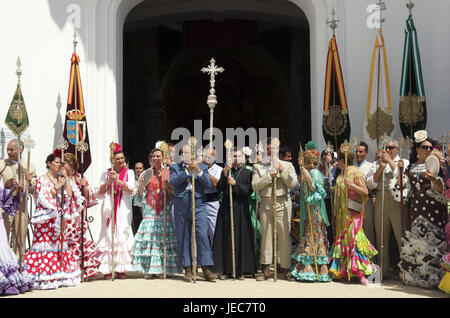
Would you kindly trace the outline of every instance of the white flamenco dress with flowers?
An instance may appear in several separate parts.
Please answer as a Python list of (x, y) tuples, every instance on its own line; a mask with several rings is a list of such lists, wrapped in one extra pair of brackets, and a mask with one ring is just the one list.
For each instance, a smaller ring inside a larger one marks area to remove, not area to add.
[(71, 207), (71, 199), (64, 190), (64, 206), (62, 211), (61, 206), (61, 188), (57, 191), (52, 183), (43, 176), (37, 178), (36, 187), (36, 208), (31, 217), (31, 222), (34, 226), (34, 233), (33, 242), (31, 247), (25, 256), (25, 263), (28, 265), (26, 271), (35, 277), (34, 289), (54, 289), (62, 286), (69, 287), (79, 285), (81, 276), (80, 268), (67, 244), (63, 239), (63, 244), (62, 263), (61, 260), (61, 216), (66, 220), (71, 220), (79, 215), (79, 210)]

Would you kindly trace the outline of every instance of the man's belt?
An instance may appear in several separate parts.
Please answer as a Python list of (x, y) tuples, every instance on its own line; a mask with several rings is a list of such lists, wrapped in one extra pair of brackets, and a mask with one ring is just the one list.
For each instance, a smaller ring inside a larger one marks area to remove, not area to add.
[(219, 201), (219, 194), (218, 192), (215, 192), (211, 193), (205, 193), (205, 202)]

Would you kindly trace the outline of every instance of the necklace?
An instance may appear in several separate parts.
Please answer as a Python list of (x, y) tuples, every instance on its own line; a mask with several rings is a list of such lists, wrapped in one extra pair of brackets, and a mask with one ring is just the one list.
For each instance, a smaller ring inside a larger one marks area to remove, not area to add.
[(49, 174), (48, 172), (47, 175), (49, 179), (54, 186), (51, 190), (52, 195), (54, 195), (54, 197), (57, 193), (56, 187), (57, 187), (55, 183), (52, 179), (52, 178)]

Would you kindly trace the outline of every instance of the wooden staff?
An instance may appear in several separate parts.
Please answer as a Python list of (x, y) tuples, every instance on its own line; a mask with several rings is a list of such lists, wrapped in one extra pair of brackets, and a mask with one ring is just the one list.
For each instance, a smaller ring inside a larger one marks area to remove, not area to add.
[[(340, 149), (344, 154), (345, 168), (345, 173), (344, 178), (347, 179), (348, 177), (348, 162), (347, 157), (348, 153), (350, 150), (350, 145), (347, 140), (346, 138), (343, 144), (341, 144)], [(347, 214), (348, 212), (348, 188), (349, 187), (345, 186), (345, 210)], [(348, 280), (350, 280), (350, 273), (348, 270)]]
[[(84, 262), (84, 221), (86, 217), (86, 223), (87, 221), (87, 202), (88, 198), (87, 197), (85, 201), (83, 204), (83, 208), (81, 212), (81, 223), (80, 227), (81, 233), (81, 239), (80, 237), (81, 243), (81, 262), (80, 266), (81, 274), (81, 282), (84, 282), (84, 271), (85, 273)], [(81, 154), (81, 159), (80, 157), (81, 165), (82, 167), (84, 163), (84, 152), (86, 152), (87, 151), (89, 147), (87, 143), (83, 140), (82, 140), (78, 146), (78, 150)], [(85, 184), (81, 184), (81, 193), (84, 197), (85, 189)], [(82, 180), (84, 177), (84, 173), (82, 173), (81, 176)]]
[[(191, 178), (192, 188), (192, 221), (192, 260), (193, 258), (192, 264), (193, 270), (192, 268), (193, 274), (193, 282), (196, 283), (197, 260), (196, 253), (197, 253), (196, 248), (195, 216), (195, 172), (193, 169)], [(191, 152), (190, 156), (191, 160), (191, 163), (193, 163), (195, 159), (194, 148), (197, 142), (197, 140), (193, 136), (189, 139), (189, 143), (191, 148)]]
[(163, 198), (164, 196), (163, 205), (164, 216), (163, 227), (163, 279), (166, 279), (167, 273), (167, 224), (166, 203), (167, 205), (166, 198), (166, 187), (165, 183), (166, 179), (166, 165), (168, 161), (169, 149), (167, 142), (163, 142), (160, 147), (161, 150), (163, 155), (163, 160), (162, 164), (163, 172)]
[[(19, 210), (18, 208), (19, 216), (18, 242), (19, 248), (19, 272), (22, 273), (23, 252), (22, 231), (22, 226), (23, 222), (22, 215), (21, 206), (23, 206), (22, 201), (22, 191), (19, 187), (18, 190), (18, 194)], [(22, 145), (21, 147), (20, 135), (19, 135), (17, 140), (16, 147), (19, 151), (18, 152), (18, 157), (19, 161), (18, 166), (18, 181), (19, 183), (22, 179), (21, 166), (22, 162), (21, 157), (21, 152), (23, 149)]]
[[(65, 200), (64, 193), (65, 183), (61, 188), (61, 210), (60, 219), (61, 227), (60, 232), (61, 230), (60, 247), (60, 260), (61, 270), (63, 270), (63, 255), (64, 233), (64, 208)], [(61, 150), (61, 168), (63, 165), (64, 155), (64, 151), (68, 149), (68, 143), (63, 137), (58, 143), (57, 148)]]
[[(26, 173), (30, 173), (31, 152), (31, 149), (33, 149), (35, 145), (35, 143), (33, 139), (32, 139), (29, 134), (25, 139), (24, 141), (24, 145), (27, 150), (27, 166)], [(25, 201), (24, 214), (28, 216), (28, 200), (29, 188), (28, 183), (25, 176), (25, 180), (27, 184), (25, 187), (25, 195), (24, 199)], [(27, 236), (29, 240), (28, 231), (28, 227), (26, 227), (27, 229)]]
[[(382, 200), (381, 221), (381, 243), (380, 250), (381, 248), (380, 255), (381, 260), (380, 263), (380, 279), (382, 282), (383, 278), (383, 266), (384, 244), (383, 245), (384, 238), (384, 219), (385, 199), (385, 195), (384, 191), (385, 185), (385, 169), (383, 169), (382, 176)], [(390, 139), (384, 132), (384, 135), (380, 137), (380, 143), (383, 150), (384, 152), (386, 149), (386, 145), (389, 143)]]
[[(277, 202), (276, 195), (277, 187), (276, 183), (277, 175), (272, 178), (272, 183), (273, 205), (273, 246), (274, 280), (276, 283), (277, 279)], [(276, 138), (272, 138), (271, 145), (272, 163), (273, 167), (278, 158), (278, 153), (280, 141)]]
[(60, 218), (61, 226), (60, 236), (61, 234), (60, 243), (60, 260), (61, 270), (64, 271), (63, 269), (64, 263), (63, 258), (64, 254), (63, 254), (64, 234), (64, 203), (65, 205), (64, 191), (65, 185), (61, 187), (61, 214)]
[[(400, 188), (400, 194), (401, 214), (401, 221), (402, 235), (403, 237), (405, 233), (404, 216), (404, 211), (403, 192), (403, 173), (404, 167), (399, 167)], [(403, 137), (399, 137), (398, 143), (400, 150), (399, 155), (400, 153), (400, 160), (403, 160), (403, 149), (405, 145), (405, 140)]]
[[(115, 275), (115, 248), (114, 244), (115, 244), (114, 240), (115, 234), (115, 207), (114, 203), (115, 187), (115, 182), (111, 182), (110, 186), (111, 188), (111, 204), (112, 208), (111, 225), (111, 280), (114, 281)], [(115, 143), (111, 142), (109, 148), (110, 146), (110, 151), (111, 173), (114, 169), (115, 158), (114, 157)]]
[[(231, 183), (230, 185), (229, 183), (229, 189), (230, 211), (230, 219), (231, 231), (232, 263), (232, 275), (234, 281), (236, 276), (235, 255), (235, 246), (234, 225), (233, 204), (232, 187)], [(227, 162), (232, 164), (231, 148), (232, 150), (233, 144), (231, 140), (227, 139), (225, 143), (225, 147), (227, 151)], [(231, 176), (231, 169), (228, 174), (228, 177)]]
[[(314, 232), (312, 224), (312, 218), (310, 206), (308, 199), (309, 194), (308, 193), (308, 185), (306, 181), (304, 183), (306, 195), (305, 202), (306, 200), (307, 205), (309, 220), (310, 227), (311, 239), (313, 247), (313, 253), (315, 266), (317, 281), (319, 281), (319, 275), (317, 259), (317, 255), (316, 251), (315, 242)], [(300, 147), (299, 151), (301, 159), (301, 163), (303, 164), (303, 158), (304, 160), (303, 154), (303, 150), (301, 145), (300, 143)], [(307, 169), (301, 166), (300, 168), (300, 172), (301, 174), (301, 169)], [(301, 238), (300, 236), (299, 240), (299, 244), (300, 244)], [(302, 182), (303, 184), (303, 179)]]

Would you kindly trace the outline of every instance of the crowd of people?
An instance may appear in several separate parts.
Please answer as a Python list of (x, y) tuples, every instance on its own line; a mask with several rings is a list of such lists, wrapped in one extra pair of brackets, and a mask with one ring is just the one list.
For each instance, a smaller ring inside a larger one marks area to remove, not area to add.
[[(143, 162), (138, 162), (130, 169), (120, 145), (115, 144), (113, 165), (103, 172), (97, 185), (92, 187), (78, 172), (78, 163), (74, 154), (55, 151), (46, 158), (47, 173), (37, 178), (34, 164), (18, 161), (20, 140), (11, 140), (7, 147), (8, 158), (0, 161), (0, 295), (13, 295), (35, 289), (53, 289), (62, 286), (76, 286), (83, 280), (125, 278), (129, 272), (141, 273), (147, 279), (171, 277), (182, 273), (184, 282), (196, 281), (198, 265), (205, 281), (255, 279), (259, 281), (278, 278), (289, 281), (329, 282), (333, 280), (355, 280), (366, 286), (376, 272), (381, 280), (398, 277), (407, 285), (441, 289), (450, 294), (449, 256), (450, 228), (448, 208), (450, 185), (448, 158), (436, 142), (427, 136), (426, 131), (417, 131), (409, 159), (400, 158), (398, 141), (392, 139), (378, 151), (374, 162), (368, 162), (368, 144), (361, 142), (354, 148), (325, 149), (321, 152), (311, 140), (300, 153), (297, 162), (293, 163), (291, 147), (283, 144), (279, 146), (266, 142), (264, 156), (257, 154), (255, 163), (248, 162), (252, 151), (247, 147), (232, 149), (230, 158), (223, 164), (216, 163), (215, 149), (207, 149), (193, 160), (191, 146), (185, 144), (178, 153), (182, 162), (174, 162), (174, 146), (168, 143), (168, 154), (158, 142), (148, 157), (148, 170)], [(101, 232), (96, 242), (88, 238), (87, 208), (101, 204)], [(32, 194), (35, 206), (29, 217), (24, 208), (24, 191)], [(32, 225), (32, 243), (25, 251), (28, 223)]]

